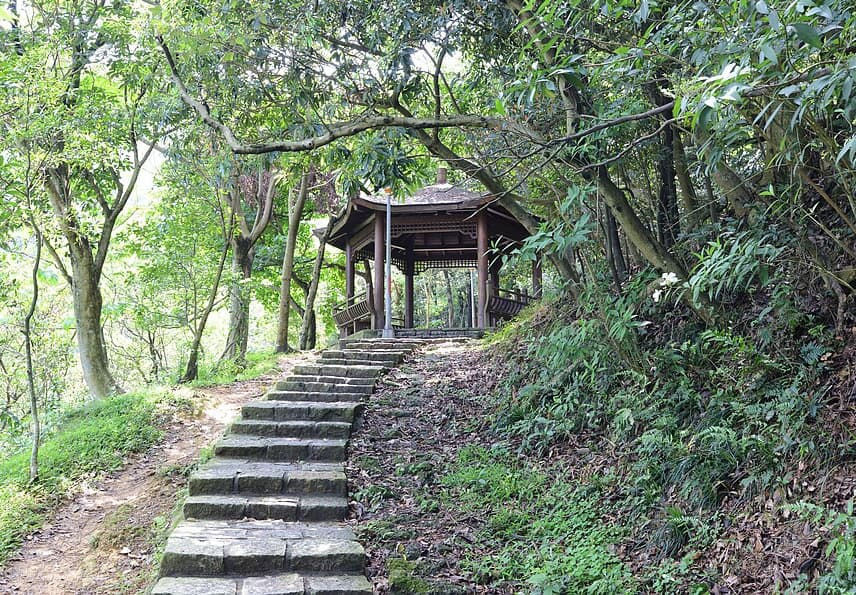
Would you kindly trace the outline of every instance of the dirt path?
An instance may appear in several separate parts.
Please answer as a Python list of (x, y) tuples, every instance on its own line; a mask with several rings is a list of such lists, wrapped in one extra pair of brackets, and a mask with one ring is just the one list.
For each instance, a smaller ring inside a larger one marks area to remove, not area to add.
[[(281, 374), (275, 373), (254, 380), (193, 391), (193, 399), (199, 401), (201, 413), (197, 416), (176, 418), (166, 427), (164, 440), (146, 453), (132, 457), (123, 468), (84, 486), (78, 496), (58, 509), (53, 518), (31, 536), (5, 569), (0, 570), (0, 594), (58, 595), (136, 593), (143, 591), (155, 575), (154, 543), (169, 523), (182, 487), (187, 483), (184, 470), (198, 458), (201, 449), (217, 440), (245, 402), (262, 394)], [(298, 355), (280, 361), (283, 374), (312, 356)]]

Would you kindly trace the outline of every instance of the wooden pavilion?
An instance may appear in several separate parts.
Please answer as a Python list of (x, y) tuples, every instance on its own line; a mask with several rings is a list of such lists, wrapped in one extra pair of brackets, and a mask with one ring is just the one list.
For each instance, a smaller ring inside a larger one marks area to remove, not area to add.
[[(541, 292), (541, 268), (539, 260), (532, 264), (532, 294), (500, 289), (501, 256), (520, 244), (529, 234), (522, 224), (496, 202), (494, 196), (478, 194), (446, 183), (445, 170), (439, 169), (437, 184), (425, 187), (403, 201), (392, 200), (391, 209), (391, 261), (405, 276), (404, 319), (391, 321), (395, 327), (413, 328), (414, 318), (414, 275), (429, 269), (474, 268), (478, 271), (476, 316), (475, 327), (482, 328), (493, 326), (498, 320), (512, 317)], [(364, 329), (383, 329), (384, 319), (386, 197), (361, 195), (350, 200), (341, 214), (334, 220), (328, 243), (344, 251), (346, 272), (346, 301), (334, 308), (334, 318), (342, 336)], [(367, 292), (355, 296), (355, 264), (366, 260), (373, 260), (373, 275), (368, 275)]]

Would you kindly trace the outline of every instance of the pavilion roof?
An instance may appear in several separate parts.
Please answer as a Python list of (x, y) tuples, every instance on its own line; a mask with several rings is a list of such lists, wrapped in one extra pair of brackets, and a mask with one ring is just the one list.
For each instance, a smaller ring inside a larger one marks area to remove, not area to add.
[[(393, 242), (392, 253), (393, 263), (400, 268), (405, 264), (407, 249), (412, 250), (412, 258), (421, 264), (416, 267), (468, 266), (476, 261), (476, 215), (483, 211), (488, 219), (490, 238), (496, 238), (506, 246), (519, 242), (529, 235), (524, 226), (496, 201), (496, 197), (489, 193), (478, 193), (452, 184), (444, 183), (426, 186), (403, 199), (393, 198), (391, 202)], [(374, 237), (373, 220), (385, 212), (387, 196), (362, 194), (351, 199), (334, 220), (328, 243), (344, 251), (349, 240), (356, 257), (371, 257)]]
[[(447, 183), (442, 183), (423, 187), (413, 194), (402, 199), (393, 199), (392, 203), (393, 207), (416, 205), (430, 206), (453, 205), (464, 207), (478, 207), (487, 196)], [(364, 201), (385, 206), (386, 202), (386, 195), (371, 195), (361, 194), (359, 198)]]

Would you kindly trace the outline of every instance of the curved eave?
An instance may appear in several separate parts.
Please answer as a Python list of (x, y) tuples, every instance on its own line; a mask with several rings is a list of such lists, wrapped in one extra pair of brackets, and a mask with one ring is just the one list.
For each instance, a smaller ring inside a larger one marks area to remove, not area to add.
[[(480, 209), (485, 209), (491, 219), (497, 218), (503, 222), (503, 227), (507, 233), (503, 234), (507, 238), (519, 242), (529, 235), (528, 230), (504, 208), (496, 203), (495, 197), (491, 195), (482, 195), (470, 200), (451, 202), (405, 204), (392, 201), (391, 206), (392, 216), (413, 215), (435, 216), (456, 214), (465, 218), (475, 215)], [(361, 197), (357, 197), (350, 200), (333, 222), (333, 228), (328, 243), (340, 249), (345, 250), (347, 238), (364, 229), (370, 222), (375, 214), (385, 212), (386, 204), (374, 201)]]

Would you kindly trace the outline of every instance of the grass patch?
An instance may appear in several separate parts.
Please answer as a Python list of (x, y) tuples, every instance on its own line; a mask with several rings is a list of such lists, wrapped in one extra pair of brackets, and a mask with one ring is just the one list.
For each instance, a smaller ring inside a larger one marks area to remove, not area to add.
[(442, 479), (450, 504), (484, 517), (486, 523), (478, 541), (488, 548), (466, 558), (462, 566), (482, 583), (507, 582), (518, 584), (543, 595), (563, 593), (626, 593), (635, 591), (630, 572), (609, 549), (621, 536), (620, 531), (604, 523), (598, 495), (563, 480), (563, 472), (557, 468), (534, 469), (504, 454), (481, 448), (470, 447), (462, 450), (455, 470)]
[(210, 365), (200, 365), (199, 378), (187, 385), (193, 387), (206, 387), (240, 381), (252, 380), (278, 369), (280, 353), (266, 352), (249, 352), (246, 357), (246, 361), (243, 365), (233, 360), (217, 361)]
[(29, 450), (21, 451), (0, 461), (0, 565), (5, 564), (9, 557), (19, 546), (24, 536), (40, 526), (47, 511), (73, 492), (80, 479), (120, 467), (128, 454), (144, 451), (161, 439), (159, 404), (169, 399), (163, 391), (128, 393), (67, 410), (55, 431), (45, 438), (39, 452), (40, 478), (36, 484), (29, 484)]

